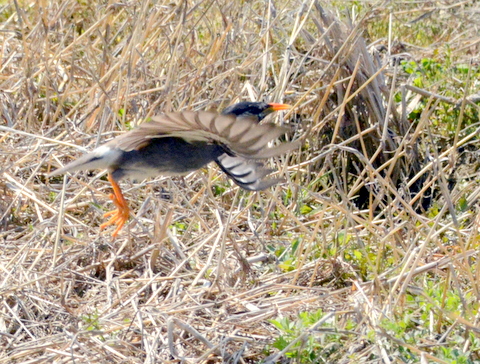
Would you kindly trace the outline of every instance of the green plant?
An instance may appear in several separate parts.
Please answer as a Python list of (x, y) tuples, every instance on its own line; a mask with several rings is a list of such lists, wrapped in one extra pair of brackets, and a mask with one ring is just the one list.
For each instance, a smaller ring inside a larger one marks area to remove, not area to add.
[(80, 317), (82, 321), (83, 321), (85, 325), (84, 330), (89, 331), (98, 330), (102, 329), (99, 320), (99, 315), (98, 311), (95, 310), (94, 312), (88, 313)]
[(295, 359), (297, 363), (325, 363), (330, 362), (328, 358), (334, 354), (337, 346), (331, 344), (339, 342), (340, 335), (334, 332), (326, 334), (320, 334), (316, 331), (319, 327), (331, 329), (335, 329), (333, 323), (329, 321), (316, 328), (312, 331), (308, 331), (326, 316), (321, 309), (314, 312), (301, 312), (296, 320), (291, 320), (286, 317), (279, 319), (269, 321), (282, 333), (275, 340), (272, 346), (281, 351), (288, 348), (284, 355), (289, 358)]

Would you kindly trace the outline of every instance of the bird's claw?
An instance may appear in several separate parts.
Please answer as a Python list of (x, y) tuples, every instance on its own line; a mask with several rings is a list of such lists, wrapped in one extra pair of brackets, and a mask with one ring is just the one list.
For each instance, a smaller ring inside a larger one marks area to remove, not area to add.
[(116, 230), (112, 233), (112, 237), (115, 238), (125, 224), (128, 219), (130, 214), (130, 210), (117, 183), (109, 175), (109, 179), (114, 189), (114, 193), (109, 196), (112, 201), (117, 208), (117, 209), (108, 212), (103, 215), (104, 219), (110, 217), (108, 221), (100, 225), (100, 231), (107, 227), (111, 225), (116, 225)]

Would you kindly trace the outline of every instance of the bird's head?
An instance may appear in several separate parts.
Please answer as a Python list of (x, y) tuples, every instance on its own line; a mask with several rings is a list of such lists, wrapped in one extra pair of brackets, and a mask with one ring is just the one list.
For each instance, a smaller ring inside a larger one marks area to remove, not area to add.
[(291, 106), (284, 104), (275, 103), (253, 102), (241, 102), (228, 107), (221, 112), (225, 115), (231, 114), (237, 116), (250, 116), (257, 117), (259, 122), (264, 118), (271, 113), (275, 111), (286, 110), (291, 108)]

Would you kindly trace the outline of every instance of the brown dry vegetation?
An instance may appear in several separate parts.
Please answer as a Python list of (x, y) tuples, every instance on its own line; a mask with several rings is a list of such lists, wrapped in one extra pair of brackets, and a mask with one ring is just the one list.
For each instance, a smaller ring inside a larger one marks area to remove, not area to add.
[[(1, 6), (0, 171), (0, 363), (189, 363), (324, 362), (328, 363), (393, 362), (452, 362), (480, 361), (479, 262), (478, 171), (480, 11), (477, 2), (388, 2), (374, 6), (365, 1), (324, 4), (317, 1), (114, 1), (4, 1)], [(180, 179), (163, 177), (138, 184), (122, 183), (135, 216), (115, 241), (98, 229), (103, 213), (111, 208), (109, 183), (99, 171), (47, 179), (45, 174), (160, 111), (221, 108), (241, 100), (263, 100), (293, 104), (293, 111), (274, 117), (276, 121), (293, 124), (290, 138), (304, 138), (304, 148), (270, 162), (287, 181), (262, 193), (239, 191), (213, 166)], [(400, 66), (398, 60), (419, 62), (423, 57), (425, 78)], [(466, 64), (467, 74), (448, 73)], [(289, 333), (281, 327), (296, 322)], [(299, 324), (298, 314), (310, 317)]]

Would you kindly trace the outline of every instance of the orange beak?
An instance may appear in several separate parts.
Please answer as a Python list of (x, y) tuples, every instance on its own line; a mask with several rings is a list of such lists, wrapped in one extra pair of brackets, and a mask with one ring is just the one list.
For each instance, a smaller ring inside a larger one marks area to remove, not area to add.
[(292, 108), (290, 105), (277, 103), (268, 103), (270, 109), (273, 111), (288, 110)]

